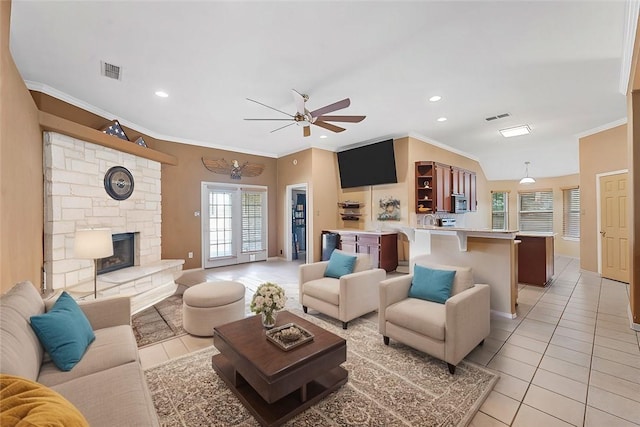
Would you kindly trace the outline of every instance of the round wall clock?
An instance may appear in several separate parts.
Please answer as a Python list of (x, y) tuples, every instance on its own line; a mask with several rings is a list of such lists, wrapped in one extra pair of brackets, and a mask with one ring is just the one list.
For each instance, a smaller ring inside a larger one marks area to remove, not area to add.
[(130, 171), (122, 166), (114, 166), (107, 171), (104, 178), (104, 187), (109, 196), (116, 200), (124, 200), (130, 197), (134, 189), (134, 180)]

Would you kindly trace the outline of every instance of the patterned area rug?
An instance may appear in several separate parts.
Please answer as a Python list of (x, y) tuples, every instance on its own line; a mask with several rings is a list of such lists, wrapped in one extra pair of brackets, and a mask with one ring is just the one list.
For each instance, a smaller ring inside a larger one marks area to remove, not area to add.
[(132, 316), (132, 326), (137, 343), (139, 348), (182, 335), (186, 333), (182, 326), (182, 295), (173, 295), (158, 303)]
[[(454, 375), (449, 374), (446, 363), (392, 341), (390, 346), (385, 346), (374, 322), (358, 319), (349, 323), (349, 330), (343, 330), (340, 323), (326, 317), (306, 315), (296, 309), (292, 312), (347, 339), (347, 360), (342, 366), (349, 371), (348, 383), (317, 404), (287, 422), (285, 426), (467, 426), (500, 377), (496, 373), (465, 361), (459, 364)], [(218, 353), (214, 346), (146, 370), (146, 376), (161, 424), (165, 426), (259, 426), (257, 422), (213, 370), (211, 366), (211, 356)]]

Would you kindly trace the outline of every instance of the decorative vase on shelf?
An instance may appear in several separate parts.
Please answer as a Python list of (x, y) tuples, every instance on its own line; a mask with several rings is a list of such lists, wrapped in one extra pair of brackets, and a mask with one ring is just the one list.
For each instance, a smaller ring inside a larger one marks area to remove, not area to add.
[(276, 323), (277, 313), (277, 311), (273, 310), (269, 310), (265, 311), (261, 311), (261, 317), (262, 323), (265, 328), (270, 329), (274, 327)]

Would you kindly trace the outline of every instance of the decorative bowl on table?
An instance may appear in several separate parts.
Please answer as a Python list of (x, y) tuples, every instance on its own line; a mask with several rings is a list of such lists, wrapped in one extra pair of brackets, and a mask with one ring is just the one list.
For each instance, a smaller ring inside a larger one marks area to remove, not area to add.
[(294, 323), (290, 323), (274, 328), (266, 332), (267, 340), (271, 342), (283, 350), (287, 351), (300, 345), (313, 340), (314, 335), (300, 326)]

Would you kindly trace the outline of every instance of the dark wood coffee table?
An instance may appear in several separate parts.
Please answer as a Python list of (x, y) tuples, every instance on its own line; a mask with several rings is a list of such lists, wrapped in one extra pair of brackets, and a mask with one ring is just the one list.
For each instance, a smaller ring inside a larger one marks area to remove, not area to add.
[(212, 357), (213, 368), (261, 424), (267, 426), (277, 426), (292, 418), (347, 382), (348, 372), (339, 365), (346, 361), (346, 340), (287, 311), (278, 312), (276, 327), (293, 322), (314, 334), (314, 339), (288, 351), (284, 351), (266, 338), (266, 330), (262, 325), (259, 315), (233, 322), (214, 328), (214, 345), (221, 353)]

